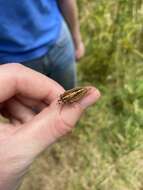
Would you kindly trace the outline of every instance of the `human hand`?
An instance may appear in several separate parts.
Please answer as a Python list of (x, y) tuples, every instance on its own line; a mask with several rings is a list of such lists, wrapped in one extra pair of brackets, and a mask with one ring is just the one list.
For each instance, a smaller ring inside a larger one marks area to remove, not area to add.
[(79, 60), (84, 56), (85, 52), (85, 47), (83, 41), (82, 42), (80, 31), (77, 32), (77, 30), (74, 35), (73, 33), (73, 40), (75, 48), (75, 55), (77, 62)]
[(81, 42), (83, 41), (79, 42), (75, 48), (76, 48), (75, 51), (76, 60), (79, 60), (84, 56), (85, 52), (85, 47), (83, 42)]
[[(98, 90), (93, 87), (91, 88), (90, 93), (86, 96), (79, 102), (69, 106), (63, 106), (61, 110), (61, 105), (57, 104), (59, 95), (64, 92), (64, 89), (54, 81), (41, 74), (36, 72), (21, 65), (17, 64), (8, 64), (0, 66), (0, 113), (9, 119), (9, 123), (1, 123), (0, 126), (0, 189), (5, 190), (15, 190), (20, 183), (23, 176), (26, 172), (28, 168), (35, 158), (45, 149), (52, 143), (53, 143), (60, 137), (71, 131), (71, 130), (75, 125), (86, 108), (96, 102), (100, 95)], [(37, 113), (36, 113), (32, 110), (37, 110)]]

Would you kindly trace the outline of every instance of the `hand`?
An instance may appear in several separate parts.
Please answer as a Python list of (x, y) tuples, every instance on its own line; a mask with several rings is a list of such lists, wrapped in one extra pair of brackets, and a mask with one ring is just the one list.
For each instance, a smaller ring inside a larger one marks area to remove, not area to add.
[(75, 48), (75, 52), (76, 60), (78, 61), (79, 60), (84, 56), (85, 52), (85, 47), (83, 41), (82, 42), (80, 32), (78, 32), (74, 35), (73, 36), (73, 40)]
[(79, 42), (78, 42), (75, 48), (75, 52), (76, 60), (79, 60), (84, 56), (85, 52), (85, 47), (83, 42), (81, 41)]
[(85, 53), (85, 47), (81, 37), (80, 30), (81, 29), (75, 29), (77, 30), (70, 32), (72, 33), (73, 43), (74, 41), (75, 52), (75, 56), (77, 61), (81, 59), (84, 55)]
[[(55, 82), (47, 77), (39, 73), (25, 67), (21, 65), (12, 63), (6, 65), (0, 66), (0, 113), (9, 119), (9, 123), (1, 123), (0, 126), (0, 189), (7, 190), (15, 190), (20, 183), (23, 176), (26, 172), (28, 168), (35, 158), (45, 149), (52, 143), (53, 143), (60, 137), (71, 131), (71, 130), (79, 119), (84, 110), (98, 99), (100, 95), (98, 90), (92, 87), (89, 94), (79, 102), (72, 105), (62, 106), (58, 104), (58, 99), (60, 94), (64, 92), (63, 88)], [(36, 114), (34, 110), (37, 110)]]

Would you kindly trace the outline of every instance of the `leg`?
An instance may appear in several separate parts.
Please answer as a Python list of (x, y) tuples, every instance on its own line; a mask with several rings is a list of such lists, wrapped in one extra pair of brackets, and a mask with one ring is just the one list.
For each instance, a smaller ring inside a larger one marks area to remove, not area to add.
[(44, 62), (44, 57), (42, 57), (31, 61), (23, 62), (21, 62), (21, 64), (32, 69), (37, 71), (43, 74), (45, 74), (44, 71), (45, 73)]
[(75, 56), (74, 47), (70, 33), (65, 23), (63, 23), (63, 25), (61, 33), (59, 38), (56, 43), (52, 46), (51, 47), (47, 55), (46, 57), (45, 55), (45, 60), (47, 57), (47, 61), (45, 61), (45, 64), (50, 62), (50, 65), (48, 63), (48, 66), (47, 71), (49, 67), (51, 72), (46, 76), (52, 77), (51, 78), (59, 83), (67, 90), (72, 88), (75, 87), (76, 83), (76, 69)]

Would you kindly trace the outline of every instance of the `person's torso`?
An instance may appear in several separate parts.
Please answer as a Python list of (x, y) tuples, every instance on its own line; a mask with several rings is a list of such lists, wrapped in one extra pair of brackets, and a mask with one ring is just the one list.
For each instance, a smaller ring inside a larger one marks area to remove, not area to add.
[(22, 56), (27, 55), (31, 55), (29, 53), (33, 51), (38, 51), (38, 49), (42, 48), (47, 45), (53, 43), (56, 39), (58, 35), (60, 28), (61, 20), (61, 16), (56, 0), (0, 0), (0, 57), (0, 62), (5, 57), (10, 55), (14, 55), (18, 57), (18, 55)]

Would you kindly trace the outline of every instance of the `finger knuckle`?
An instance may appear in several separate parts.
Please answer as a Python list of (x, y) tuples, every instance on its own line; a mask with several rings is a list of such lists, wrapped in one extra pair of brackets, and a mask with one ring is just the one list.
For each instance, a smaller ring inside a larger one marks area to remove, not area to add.
[(73, 126), (69, 124), (69, 123), (64, 120), (59, 119), (56, 123), (55, 126), (55, 130), (57, 134), (59, 137), (64, 135), (70, 132), (71, 132), (71, 131), (73, 128)]
[(18, 72), (23, 69), (24, 66), (19, 63), (11, 63), (3, 65), (3, 68), (6, 69), (10, 69), (11, 72), (14, 72), (12, 71), (17, 72)]

